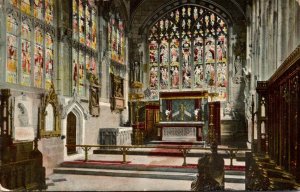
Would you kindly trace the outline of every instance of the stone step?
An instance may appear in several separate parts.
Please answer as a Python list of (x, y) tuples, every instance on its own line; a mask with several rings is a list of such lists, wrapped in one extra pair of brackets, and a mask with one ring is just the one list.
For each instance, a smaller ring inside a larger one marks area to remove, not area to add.
[[(62, 167), (54, 168), (53, 172), (57, 174), (66, 174), (89, 175), (105, 176), (124, 177), (148, 178), (162, 179), (183, 180), (190, 180), (190, 181), (194, 180), (197, 174), (197, 169), (179, 168), (166, 168), (144, 167), (108, 166), (103, 165), (103, 166), (96, 165), (91, 166), (91, 165), (80, 166), (68, 165), (62, 165)], [(225, 171), (225, 182), (236, 183), (245, 183), (245, 172), (241, 171)]]
[[(197, 173), (197, 169), (188, 167), (180, 166), (158, 166), (160, 165), (151, 166), (143, 164), (119, 164), (115, 165), (103, 164), (105, 165), (97, 164), (87, 164), (89, 163), (75, 164), (74, 164), (66, 162), (62, 163), (60, 167), (73, 168), (82, 168), (103, 169), (122, 170), (128, 170), (147, 171), (161, 171), (172, 172), (191, 173)], [(245, 175), (245, 171), (231, 170), (225, 170), (225, 174), (228, 175)]]
[[(109, 169), (104, 169), (86, 168), (64, 167), (58, 167), (53, 170), (55, 174), (67, 174), (88, 175), (102, 176), (123, 177), (127, 177), (146, 178), (161, 179), (182, 180), (190, 180), (190, 181), (194, 180), (196, 176), (196, 172), (184, 172), (164, 171), (160, 170), (158, 171), (154, 171), (146, 170), (148, 171), (135, 170), (131, 170)], [(227, 174), (228, 172), (229, 171), (225, 172), (225, 182), (236, 183), (244, 183), (245, 181), (245, 175), (237, 175)]]

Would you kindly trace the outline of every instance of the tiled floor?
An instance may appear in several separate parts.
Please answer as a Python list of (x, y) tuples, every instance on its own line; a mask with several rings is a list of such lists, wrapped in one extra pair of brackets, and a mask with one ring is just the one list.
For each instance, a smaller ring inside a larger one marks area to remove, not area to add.
[[(53, 174), (48, 177), (47, 183), (48, 185), (48, 191), (190, 191), (190, 188), (192, 181), (186, 180), (155, 179), (151, 178), (123, 177), (100, 176), (82, 175), (60, 174)], [(176, 165), (181, 166), (183, 162), (183, 157), (169, 157), (147, 156), (129, 155), (131, 156), (127, 156), (127, 161), (132, 161), (130, 162), (136, 164), (159, 165)], [(88, 156), (90, 160), (117, 161), (122, 161), (122, 155), (108, 155), (97, 154)], [(225, 189), (232, 190), (245, 190), (245, 183), (235, 183), (225, 182)], [(193, 164), (197, 163), (198, 159), (197, 157), (187, 157), (187, 164)], [(225, 175), (225, 179), (227, 177), (239, 178), (243, 179), (246, 178), (242, 175)], [(236, 162), (234, 159), (234, 165), (244, 165), (244, 162)], [(230, 165), (230, 160), (225, 158), (225, 165)]]

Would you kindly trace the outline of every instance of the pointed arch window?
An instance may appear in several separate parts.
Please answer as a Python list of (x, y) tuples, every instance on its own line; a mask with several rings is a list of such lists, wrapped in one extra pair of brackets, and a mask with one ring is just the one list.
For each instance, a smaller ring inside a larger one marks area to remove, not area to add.
[(76, 89), (80, 96), (86, 96), (87, 90), (86, 81), (87, 73), (97, 74), (97, 55), (96, 51), (97, 47), (97, 25), (96, 8), (94, 0), (82, 1), (84, 0), (72, 0), (72, 19), (73, 39), (75, 43), (73, 43), (72, 56), (72, 83), (73, 89)]
[(203, 7), (192, 5), (185, 5), (169, 12), (156, 22), (148, 31), (149, 65), (149, 87), (151, 91), (150, 99), (157, 99), (159, 91), (164, 90), (209, 90), (213, 89), (219, 93), (218, 100), (222, 101), (226, 100), (227, 94), (227, 78), (228, 74), (227, 63), (227, 26), (225, 21), (217, 14)]
[[(53, 82), (54, 74), (53, 69), (55, 65), (54, 54), (54, 49), (55, 37), (54, 33), (55, 29), (54, 16), (54, 9), (55, 7), (54, 0), (9, 0), (8, 6), (9, 10), (6, 16), (6, 44), (7, 48), (6, 65), (6, 82), (11, 83), (20, 84), (24, 86), (49, 89), (50, 87), (50, 83)], [(50, 62), (52, 71), (49, 75), (48, 71)]]

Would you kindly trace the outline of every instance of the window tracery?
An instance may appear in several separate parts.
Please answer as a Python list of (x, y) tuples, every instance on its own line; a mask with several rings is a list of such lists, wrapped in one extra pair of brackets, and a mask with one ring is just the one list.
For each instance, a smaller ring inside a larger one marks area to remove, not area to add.
[(111, 51), (111, 59), (116, 62), (120, 64), (125, 64), (125, 27), (123, 21), (119, 18), (118, 14), (111, 16), (108, 28), (108, 33), (109, 47)]
[(192, 5), (185, 5), (169, 12), (162, 17), (149, 29), (148, 34), (149, 62), (149, 86), (151, 93), (150, 99), (157, 99), (159, 90), (212, 90), (218, 92), (218, 100), (222, 101), (226, 100), (227, 94), (227, 78), (228, 74), (227, 63), (227, 26), (224, 20), (217, 14), (203, 7)]
[(72, 62), (72, 84), (74, 89), (82, 96), (86, 96), (87, 89), (86, 82), (88, 73), (92, 73), (95, 75), (97, 72), (97, 67), (96, 63), (97, 59), (96, 57), (97, 39), (97, 28), (96, 9), (95, 2), (92, 0), (85, 1), (81, 0), (73, 0), (72, 9), (72, 21), (73, 37)]
[[(55, 36), (53, 31), (55, 30), (54, 17), (54, 0), (36, 0), (32, 1), (28, 0), (10, 0), (8, 4), (7, 4), (9, 12), (6, 17), (7, 56), (6, 65), (6, 82), (10, 83), (19, 84), (26, 86), (33, 86), (39, 88), (43, 88), (50, 89), (49, 85), (53, 80), (54, 75), (53, 70), (55, 64), (54, 59), (54, 48)], [(51, 63), (52, 72), (48, 73), (49, 66)]]

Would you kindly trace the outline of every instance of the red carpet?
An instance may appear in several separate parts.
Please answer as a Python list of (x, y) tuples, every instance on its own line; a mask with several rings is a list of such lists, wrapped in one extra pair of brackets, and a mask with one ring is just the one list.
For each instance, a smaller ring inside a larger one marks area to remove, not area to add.
[[(85, 162), (82, 160), (77, 160), (75, 161), (71, 161), (65, 162), (61, 165), (75, 164), (80, 165), (108, 165), (133, 167), (140, 167), (159, 168), (192, 168), (197, 169), (197, 164), (188, 164), (187, 166), (171, 165), (172, 166), (166, 165), (156, 165), (138, 164), (132, 164), (131, 161), (128, 161), (127, 164), (123, 164), (122, 161), (106, 161), (90, 160), (86, 162)], [(229, 165), (225, 165), (225, 170), (226, 170), (245, 171), (245, 166), (234, 166), (230, 167)]]
[[(73, 161), (67, 161), (62, 163), (65, 164), (89, 164), (93, 165), (91, 164), (100, 165), (116, 165), (123, 164), (122, 161), (109, 161), (93, 160), (89, 160), (86, 162), (83, 160), (77, 160)], [(127, 163), (131, 163), (131, 161), (127, 161)]]
[[(154, 149), (149, 152), (149, 155), (154, 155), (159, 156), (168, 154), (166, 155), (170, 156), (177, 156), (182, 157), (182, 152), (180, 152), (178, 148), (189, 148), (193, 146), (193, 143), (191, 142), (177, 142), (177, 143), (160, 144), (156, 146), (160, 146), (159, 147)], [(158, 148), (160, 147), (176, 147), (176, 149)]]

